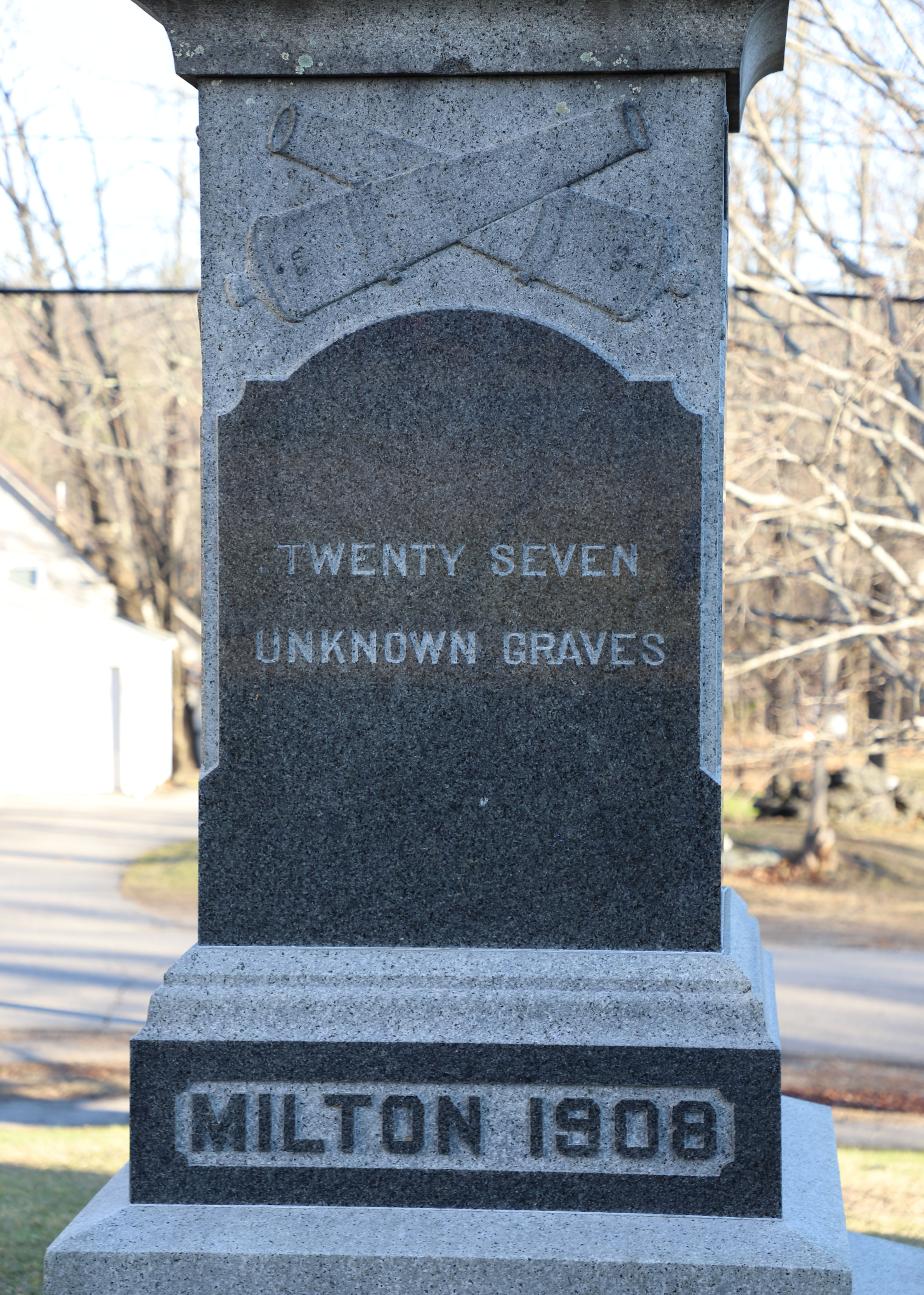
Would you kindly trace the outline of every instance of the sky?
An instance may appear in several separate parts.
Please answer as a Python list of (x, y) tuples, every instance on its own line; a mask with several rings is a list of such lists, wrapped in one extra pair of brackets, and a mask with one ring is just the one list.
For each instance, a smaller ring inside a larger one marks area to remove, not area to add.
[[(163, 282), (164, 268), (175, 260), (178, 189), (175, 176), (184, 162), (189, 172), (192, 203), (183, 223), (182, 238), (186, 281), (195, 286), (198, 276), (197, 182), (195, 91), (175, 75), (169, 43), (162, 27), (129, 0), (4, 0), (0, 31), (5, 50), (1, 75), (3, 88), (11, 90), (20, 115), (26, 116), (45, 180), (70, 239), (82, 284), (97, 287), (106, 279), (100, 259), (92, 153), (81, 137), (81, 125), (94, 141), (110, 248), (109, 283), (121, 285), (149, 285)], [(20, 285), (30, 278), (14, 260), (22, 257), (17, 234), (6, 208), (0, 214), (0, 269), (4, 282)], [(8, 136), (10, 119), (4, 118), (3, 131)]]

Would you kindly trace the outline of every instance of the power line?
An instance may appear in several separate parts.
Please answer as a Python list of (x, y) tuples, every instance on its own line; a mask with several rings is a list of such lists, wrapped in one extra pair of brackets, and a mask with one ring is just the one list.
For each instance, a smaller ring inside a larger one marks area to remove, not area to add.
[(197, 295), (200, 289), (196, 287), (141, 286), (137, 287), (80, 287), (76, 288), (50, 287), (17, 287), (0, 285), (0, 296), (37, 296), (41, 297), (54, 296), (134, 296), (138, 295), (167, 296)]
[[(201, 292), (199, 287), (140, 286), (136, 287), (37, 287), (33, 286), (19, 287), (0, 285), (0, 296), (48, 297), (47, 296), (193, 296)], [(796, 290), (790, 289), (786, 295), (795, 297), (870, 302), (880, 300), (874, 293), (854, 293), (830, 289), (818, 289)], [(924, 305), (924, 296), (900, 294), (887, 296), (890, 301), (897, 304)], [(731, 289), (735, 295), (780, 295), (760, 288), (742, 286)]]

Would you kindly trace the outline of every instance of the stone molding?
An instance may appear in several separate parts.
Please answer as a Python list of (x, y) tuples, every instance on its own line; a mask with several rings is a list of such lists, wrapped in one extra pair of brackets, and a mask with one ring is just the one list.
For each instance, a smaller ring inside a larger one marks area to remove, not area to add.
[(783, 67), (788, 0), (659, 0), (631, 6), (626, 0), (568, 0), (475, 0), (449, 9), (430, 0), (265, 0), (255, 6), (251, 0), (135, 0), (167, 28), (178, 74), (192, 82), (209, 77), (314, 77), (378, 75), (587, 74), (670, 72), (723, 72), (727, 75), (730, 127), (737, 130), (746, 97), (757, 80)]
[(589, 1045), (664, 1047), (725, 1047), (773, 1050), (779, 1048), (770, 958), (761, 949), (758, 925), (736, 894), (723, 891), (722, 952), (411, 948), (194, 945), (166, 974), (164, 985), (152, 995), (148, 1020), (138, 1040), (313, 1040), (364, 1039), (583, 1043)]

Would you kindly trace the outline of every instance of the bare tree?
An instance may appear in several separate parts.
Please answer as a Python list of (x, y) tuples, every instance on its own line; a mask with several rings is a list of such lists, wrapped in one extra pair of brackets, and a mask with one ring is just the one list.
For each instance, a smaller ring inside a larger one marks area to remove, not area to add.
[[(825, 0), (797, 0), (792, 17), (788, 75), (763, 87), (748, 109), (730, 212), (732, 305), (730, 322), (727, 594), (729, 703), (734, 707), (761, 689), (790, 699), (789, 733), (814, 728), (814, 796), (805, 855), (818, 860), (819, 844), (828, 841), (823, 764), (833, 744), (832, 719), (841, 696), (846, 741), (881, 761), (891, 745), (921, 737), (921, 669), (924, 644), (924, 411), (922, 383), (924, 317), (920, 308), (924, 196), (920, 180), (924, 133), (924, 43), (916, 39), (922, 12), (917, 0), (884, 0), (848, 11), (853, 27)], [(833, 166), (842, 182), (832, 191), (822, 182)]]
[[(197, 576), (196, 572), (198, 364), (192, 303), (146, 299), (143, 319), (133, 321), (122, 297), (116, 304), (82, 294), (77, 266), (27, 127), (8, 89), (0, 88), (0, 112), (3, 118), (0, 184), (21, 243), (21, 271), (30, 285), (42, 288), (67, 287), (73, 295), (44, 294), (8, 303), (6, 324), (16, 341), (0, 375), (28, 412), (29, 422), (59, 451), (77, 503), (59, 517), (59, 524), (78, 549), (115, 587), (120, 614), (133, 622), (173, 633), (196, 631)], [(174, 667), (174, 775), (187, 776), (195, 766), (195, 742), (179, 646)], [(99, 256), (104, 275), (108, 272), (108, 239), (103, 192), (92, 144), (84, 134), (98, 220)], [(189, 201), (184, 176), (178, 186), (178, 205)], [(174, 267), (165, 267), (167, 277), (179, 270), (179, 238)]]

